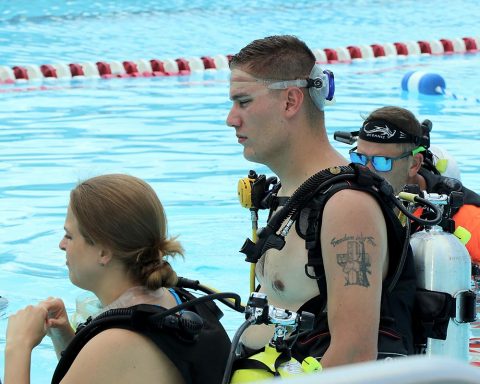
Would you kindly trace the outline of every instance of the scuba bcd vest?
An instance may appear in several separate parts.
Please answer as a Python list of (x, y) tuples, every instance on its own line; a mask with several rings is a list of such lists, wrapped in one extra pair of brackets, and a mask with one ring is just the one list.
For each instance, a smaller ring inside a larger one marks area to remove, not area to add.
[(183, 377), (185, 383), (220, 383), (226, 363), (231, 343), (219, 320), (224, 315), (212, 301), (213, 299), (229, 297), (234, 298), (238, 306), (240, 299), (238, 295), (226, 293), (209, 295), (196, 298), (186, 289), (175, 287), (174, 289), (183, 303), (176, 307), (167, 310), (159, 306), (143, 304), (127, 308), (115, 309), (107, 311), (94, 318), (89, 318), (86, 323), (79, 327), (74, 338), (62, 354), (53, 376), (52, 383), (60, 383), (80, 351), (94, 336), (107, 329), (114, 328), (125, 329), (140, 333), (153, 341), (175, 365)]
[[(308, 256), (304, 271), (308, 277), (316, 280), (321, 294), (303, 305), (299, 311), (305, 310), (316, 314), (316, 325), (313, 331), (300, 335), (292, 350), (293, 356), (302, 362), (306, 356), (322, 357), (330, 342), (326, 312), (326, 284), (320, 240), (323, 210), (328, 199), (337, 192), (347, 188), (366, 192), (375, 197), (381, 208), (387, 225), (390, 259), (388, 275), (383, 284), (381, 310), (381, 319), (379, 339), (379, 350), (383, 357), (413, 353), (411, 318), (415, 289), (415, 273), (410, 249), (405, 241), (405, 231), (398, 221), (392, 209), (397, 202), (393, 194), (393, 189), (384, 179), (365, 168), (351, 163), (349, 166), (333, 167), (320, 172), (310, 178), (289, 198), (277, 198), (279, 185), (274, 186), (262, 199), (257, 198), (251, 200), (261, 201), (259, 208), (271, 208), (268, 224), (258, 232), (258, 241), (254, 243), (247, 239), (241, 250), (246, 256), (246, 261), (255, 262), (270, 248), (282, 249), (285, 243), (285, 237), (293, 223), (299, 235), (304, 238)], [(252, 186), (252, 195), (256, 191), (255, 182)]]
[[(311, 278), (316, 279), (320, 292), (327, 293), (319, 238), (322, 221), (323, 210), (328, 199), (340, 190), (348, 188), (366, 192), (374, 196), (381, 207), (387, 225), (389, 257), (389, 270), (383, 283), (378, 344), (379, 358), (417, 353), (421, 353), (427, 337), (441, 337), (445, 334), (455, 301), (449, 294), (421, 289), (416, 289), (416, 276), (409, 239), (410, 235), (409, 228), (402, 227), (393, 210), (394, 206), (405, 212), (405, 208), (394, 195), (392, 187), (381, 177), (358, 165), (352, 164), (347, 167), (336, 167), (322, 171), (310, 178), (289, 198), (278, 198), (276, 194), (281, 186), (277, 184), (268, 190), (264, 186), (271, 187), (262, 177), (255, 178), (260, 180), (259, 187), (253, 180), (252, 191), (252, 200), (258, 209), (270, 208), (269, 220), (265, 228), (259, 230), (257, 243), (247, 240), (241, 250), (246, 256), (246, 261), (255, 262), (270, 248), (282, 249), (285, 242), (285, 235), (294, 223), (298, 234), (304, 239), (309, 258), (304, 271)], [(294, 356), (300, 361), (310, 355), (321, 358), (331, 342), (325, 309), (326, 303), (326, 294), (311, 299), (301, 307), (299, 311), (305, 310), (317, 314), (315, 331), (300, 335), (292, 350)], [(426, 200), (424, 204), (433, 208)], [(424, 219), (424, 223), (432, 223)]]

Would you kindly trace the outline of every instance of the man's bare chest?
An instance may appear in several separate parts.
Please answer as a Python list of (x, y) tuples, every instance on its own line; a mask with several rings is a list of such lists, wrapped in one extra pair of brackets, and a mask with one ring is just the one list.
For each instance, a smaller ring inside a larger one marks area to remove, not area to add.
[(266, 293), (269, 298), (278, 305), (283, 305), (287, 308), (295, 310), (292, 306), (299, 306), (314, 296), (318, 295), (318, 287), (316, 281), (308, 277), (305, 273), (305, 265), (308, 259), (307, 251), (305, 248), (305, 240), (299, 237), (295, 230), (291, 230), (287, 236), (285, 245), (282, 250), (270, 249), (261, 257), (257, 264), (256, 271), (257, 278), (262, 286), (262, 291)]

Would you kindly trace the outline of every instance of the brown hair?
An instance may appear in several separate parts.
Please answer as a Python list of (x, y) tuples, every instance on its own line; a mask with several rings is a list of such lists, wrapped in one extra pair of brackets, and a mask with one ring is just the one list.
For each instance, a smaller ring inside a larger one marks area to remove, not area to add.
[[(289, 35), (275, 35), (255, 40), (246, 46), (231, 58), (229, 65), (230, 69), (241, 68), (253, 76), (265, 80), (287, 80), (306, 79), (309, 75), (316, 61), (316, 58), (310, 48), (301, 40), (295, 36)], [(308, 91), (304, 90), (307, 108), (307, 112), (312, 122), (317, 120), (319, 112), (323, 118), (323, 112), (318, 110), (308, 94)]]
[(70, 192), (70, 207), (78, 222), (80, 231), (88, 243), (93, 244), (97, 243), (110, 248), (114, 256), (124, 264), (128, 272), (135, 281), (153, 290), (165, 286), (169, 287), (176, 284), (177, 276), (164, 257), (178, 254), (183, 255), (183, 249), (180, 243), (173, 238), (167, 238), (167, 221), (163, 207), (155, 192), (150, 185), (138, 178), (122, 174), (110, 174), (91, 178), (80, 183)]
[[(390, 122), (398, 127), (402, 131), (416, 137), (422, 137), (422, 128), (420, 123), (413, 113), (406, 109), (395, 106), (385, 106), (375, 110), (365, 119), (364, 124), (370, 121), (377, 120), (384, 120)], [(413, 149), (416, 145), (413, 143), (406, 143), (402, 144), (403, 150), (406, 151)]]
[(257, 77), (265, 79), (280, 80), (290, 80), (306, 78), (309, 74), (315, 62), (315, 56), (305, 43), (296, 37), (289, 35), (280, 35), (267, 37), (255, 40), (240, 50), (240, 52), (233, 56), (230, 62), (230, 68), (241, 67), (245, 68), (248, 72)]

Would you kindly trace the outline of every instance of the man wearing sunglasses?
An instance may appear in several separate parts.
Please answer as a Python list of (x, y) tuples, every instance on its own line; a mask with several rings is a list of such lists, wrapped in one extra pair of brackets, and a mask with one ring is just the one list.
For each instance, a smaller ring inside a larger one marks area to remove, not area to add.
[(429, 135), (431, 127), (431, 122), (427, 120), (421, 124), (411, 112), (400, 107), (388, 106), (373, 111), (365, 120), (359, 132), (352, 132), (353, 137), (358, 135), (357, 147), (349, 151), (350, 159), (353, 163), (365, 165), (389, 181), (392, 185), (396, 193), (400, 192), (406, 184), (417, 184), (421, 190), (430, 193), (448, 194), (453, 191), (464, 192), (464, 204), (453, 216), (456, 227), (461, 226), (470, 232), (471, 237), (466, 246), (474, 263), (480, 264), (480, 196), (462, 185), (459, 180), (442, 176), (434, 165), (433, 156), (429, 149), (430, 143)]

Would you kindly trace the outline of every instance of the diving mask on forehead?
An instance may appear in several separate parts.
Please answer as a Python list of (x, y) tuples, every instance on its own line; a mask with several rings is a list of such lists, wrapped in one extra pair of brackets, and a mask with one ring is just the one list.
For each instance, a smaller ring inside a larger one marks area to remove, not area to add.
[(325, 104), (330, 105), (334, 103), (334, 93), (335, 91), (334, 76), (332, 72), (328, 70), (322, 70), (318, 64), (315, 64), (312, 69), (308, 79), (303, 79), (280, 81), (275, 81), (267, 85), (267, 88), (272, 89), (285, 89), (292, 86), (307, 88), (312, 99), (317, 108), (323, 112)]

